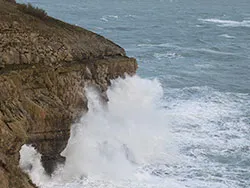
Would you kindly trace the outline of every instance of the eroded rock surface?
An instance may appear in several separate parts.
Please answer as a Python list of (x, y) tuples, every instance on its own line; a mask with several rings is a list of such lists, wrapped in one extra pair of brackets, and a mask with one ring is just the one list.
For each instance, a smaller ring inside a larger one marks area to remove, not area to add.
[(81, 28), (67, 24), (58, 20), (48, 17), (42, 20), (35, 16), (25, 13), (18, 8), (18, 4), (0, 0), (0, 187), (3, 188), (35, 187), (24, 173), (18, 168), (19, 155), (19, 151), (22, 145), (26, 143), (34, 145), (42, 155), (43, 163), (48, 173), (52, 172), (55, 162), (63, 162), (64, 158), (60, 156), (61, 151), (65, 148), (70, 134), (70, 125), (79, 118), (80, 115), (87, 112), (87, 99), (84, 93), (84, 87), (90, 84), (96, 86), (104, 96), (111, 79), (114, 79), (127, 73), (131, 75), (136, 72), (137, 66), (135, 59), (127, 57), (124, 50), (117, 45), (103, 37)]

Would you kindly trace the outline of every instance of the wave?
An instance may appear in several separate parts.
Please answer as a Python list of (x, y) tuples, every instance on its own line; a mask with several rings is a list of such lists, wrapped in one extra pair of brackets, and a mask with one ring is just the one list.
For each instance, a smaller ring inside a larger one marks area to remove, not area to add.
[[(168, 43), (164, 43), (160, 44), (140, 44), (136, 45), (139, 47), (146, 48), (156, 47), (163, 48), (168, 48), (173, 49), (179, 51), (180, 51), (185, 54), (185, 52), (190, 51), (198, 52), (203, 53), (215, 54), (220, 55), (237, 55), (234, 53), (221, 51), (217, 48), (199, 48), (183, 47), (176, 45)], [(154, 53), (154, 57), (155, 57), (160, 60), (160, 59), (167, 58), (173, 59), (176, 58), (181, 58), (182, 56), (183, 55), (173, 52), (168, 52), (166, 53)], [(223, 35), (223, 37), (231, 37), (233, 36), (229, 36)], [(202, 42), (204, 41), (199, 41)]]
[(235, 37), (236, 36), (232, 36), (227, 34), (223, 34), (219, 36), (230, 39), (234, 39)]
[(158, 59), (159, 60), (166, 58), (171, 59), (175, 59), (183, 57), (182, 56), (174, 52), (168, 52), (166, 53), (154, 53), (154, 57)]
[[(108, 180), (131, 181), (137, 179), (144, 179), (149, 175), (143, 168), (143, 166), (160, 161), (166, 163), (170, 161), (172, 162), (176, 160), (172, 138), (168, 128), (169, 126), (166, 120), (166, 115), (161, 103), (163, 96), (163, 89), (158, 80), (148, 80), (136, 76), (112, 81), (112, 85), (107, 92), (109, 99), (108, 105), (103, 105), (99, 95), (94, 88), (87, 88), (86, 92), (89, 102), (89, 112), (81, 118), (80, 122), (73, 125), (69, 142), (67, 147), (62, 154), (67, 158), (65, 166), (58, 168), (52, 179), (41, 178), (39, 181), (36, 177), (43, 176), (45, 171), (35, 170), (25, 171), (30, 173), (33, 181), (44, 187), (56, 183), (57, 184), (70, 182), (72, 183), (76, 180), (82, 180), (86, 178), (95, 178), (96, 181), (103, 180), (107, 183)], [(21, 165), (24, 170), (27, 165), (33, 163), (32, 161), (39, 161), (40, 154), (34, 154), (28, 157), (25, 156), (29, 148), (33, 154), (35, 150), (25, 145), (21, 152)], [(42, 169), (41, 164), (33, 166), (34, 169)], [(29, 158), (33, 158), (30, 163)]]
[(103, 16), (99, 19), (105, 22), (107, 22), (111, 20), (118, 20), (119, 18), (119, 16), (115, 15), (105, 15), (107, 16)]
[(32, 146), (24, 145), (23, 145), (20, 151), (20, 158), (19, 165), (24, 172), (28, 174), (34, 183), (36, 183), (37, 186), (42, 186), (46, 181), (46, 183), (50, 181), (50, 180), (49, 176), (47, 176), (43, 167), (42, 168), (41, 160), (41, 156)]
[[(90, 188), (98, 187), (119, 188), (129, 187), (134, 188), (177, 188), (192, 187), (196, 188), (201, 186), (205, 188), (226, 187), (240, 188), (236, 177), (241, 176), (241, 183), (247, 184), (249, 168), (244, 164), (250, 159), (250, 154), (241, 151), (246, 151), (250, 144), (249, 133), (249, 120), (247, 114), (249, 114), (250, 96), (246, 94), (230, 93), (223, 93), (208, 87), (163, 88), (157, 79), (149, 80), (135, 76), (112, 81), (112, 86), (106, 91), (110, 100), (106, 106), (100, 101), (100, 97), (94, 88), (87, 88), (86, 92), (89, 102), (89, 112), (82, 117), (80, 121), (72, 126), (71, 135), (67, 147), (62, 154), (67, 157), (66, 164), (58, 168), (51, 178), (46, 176), (39, 160), (40, 156), (32, 147), (22, 146), (20, 165), (31, 177), (36, 184), (43, 188), (79, 188), (83, 187)], [(206, 177), (211, 177), (208, 182)]]
[(179, 47), (173, 44), (168, 43), (154, 44), (146, 43), (144, 44), (139, 44), (136, 46), (141, 47), (164, 47), (162, 48), (169, 47)]
[[(74, 126), (68, 146), (64, 152), (64, 154), (69, 161), (74, 161), (64, 165), (68, 176), (73, 176), (83, 174), (94, 176), (95, 175), (103, 176), (108, 179), (111, 177), (120, 178), (133, 176), (138, 165), (146, 164), (152, 161), (167, 159), (165, 148), (168, 144), (164, 138), (170, 137), (168, 131), (164, 113), (159, 107), (160, 101), (163, 95), (163, 92), (160, 83), (156, 80), (144, 80), (138, 77), (130, 78), (125, 79), (120, 79), (113, 81), (112, 86), (107, 93), (110, 99), (108, 106), (103, 107), (99, 100), (98, 95), (92, 87), (87, 90), (87, 96), (89, 100), (89, 113), (83, 117), (79, 123)], [(121, 167), (122, 171), (117, 171)], [(82, 153), (76, 152), (81, 150)], [(157, 118), (158, 122), (154, 122)]]
[(219, 24), (218, 26), (225, 27), (250, 27), (250, 20), (237, 21), (229, 20), (212, 19), (211, 19), (198, 19), (203, 22), (207, 22)]
[(203, 48), (198, 49), (194, 48), (186, 48), (192, 51), (202, 52), (207, 53), (213, 54), (224, 55), (237, 55), (234, 53), (220, 51), (217, 49), (216, 50)]

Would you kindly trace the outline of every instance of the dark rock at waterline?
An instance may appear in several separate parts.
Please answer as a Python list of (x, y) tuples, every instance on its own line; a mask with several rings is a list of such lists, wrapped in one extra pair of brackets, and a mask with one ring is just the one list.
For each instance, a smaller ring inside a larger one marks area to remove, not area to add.
[(44, 168), (48, 174), (52, 174), (56, 168), (58, 164), (64, 164), (66, 160), (66, 157), (59, 155), (55, 156), (54, 155), (50, 156), (42, 156), (41, 159), (42, 164)]
[(42, 10), (29, 7), (21, 6), (13, 1), (0, 0), (0, 119), (0, 188), (30, 188), (35, 186), (29, 179), (27, 175), (22, 172), (19, 167), (19, 150), (23, 144), (32, 144), (42, 155), (42, 162), (47, 172), (52, 173), (58, 162), (63, 163), (65, 159), (60, 154), (62, 150), (66, 147), (70, 134), (70, 125), (78, 119), (82, 114), (88, 110), (87, 105), (88, 102), (84, 90), (85, 86), (92, 85), (99, 88), (101, 97), (107, 101), (105, 92), (111, 80), (123, 75), (126, 73), (131, 75), (136, 73), (137, 64), (135, 59), (127, 57), (124, 50), (117, 45), (101, 36), (86, 30), (43, 15), (47, 15)]

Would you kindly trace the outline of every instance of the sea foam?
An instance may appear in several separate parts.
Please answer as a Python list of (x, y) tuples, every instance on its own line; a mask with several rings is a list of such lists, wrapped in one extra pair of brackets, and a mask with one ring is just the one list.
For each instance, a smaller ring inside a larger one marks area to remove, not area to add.
[(97, 91), (93, 88), (85, 88), (89, 102), (89, 112), (82, 117), (80, 121), (72, 126), (70, 139), (66, 148), (62, 154), (67, 158), (65, 166), (59, 166), (51, 179), (44, 178), (38, 179), (39, 176), (44, 177), (44, 172), (39, 162), (40, 156), (33, 148), (24, 145), (21, 151), (21, 166), (25, 171), (25, 165), (30, 164), (30, 170), (26, 170), (30, 175), (33, 181), (42, 187), (47, 187), (51, 185), (65, 184), (68, 182), (83, 181), (93, 178), (97, 181), (106, 180), (104, 181), (132, 181), (139, 180), (143, 185), (148, 173), (143, 167), (153, 163), (157, 163), (160, 161), (166, 163), (171, 161), (172, 164), (176, 159), (175, 150), (173, 146), (173, 141), (168, 126), (164, 109), (161, 105), (161, 101), (163, 96), (163, 90), (159, 81), (144, 79), (136, 76), (112, 81), (112, 85), (107, 92), (109, 99), (108, 104), (104, 105)]
[(250, 27), (250, 20), (237, 21), (229, 20), (225, 20), (210, 18), (212, 19), (199, 19), (200, 21), (213, 23), (220, 24), (217, 26), (226, 27)]
[(249, 118), (247, 114), (249, 110), (249, 94), (220, 92), (208, 87), (165, 88), (165, 91), (157, 79), (150, 80), (134, 76), (112, 81), (112, 85), (107, 92), (110, 101), (104, 105), (95, 88), (85, 88), (89, 102), (89, 112), (82, 117), (80, 121), (72, 126), (69, 142), (62, 154), (67, 158), (65, 166), (58, 166), (58, 168), (50, 178), (46, 176), (40, 162), (40, 155), (30, 146), (22, 146), (20, 165), (23, 170), (28, 173), (33, 181), (41, 188), (97, 188), (128, 188), (176, 188), (195, 187), (214, 188), (241, 187), (236, 177), (241, 176), (241, 182), (248, 184), (250, 172), (248, 165), (250, 157), (249, 150)]

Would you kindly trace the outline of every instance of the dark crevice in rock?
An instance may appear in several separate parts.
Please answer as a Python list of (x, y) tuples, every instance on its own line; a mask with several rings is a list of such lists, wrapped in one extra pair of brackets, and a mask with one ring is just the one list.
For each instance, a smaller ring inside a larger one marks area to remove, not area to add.
[(41, 157), (41, 161), (45, 170), (47, 173), (47, 174), (51, 175), (53, 173), (57, 166), (61, 164), (61, 165), (65, 163), (66, 159), (64, 156), (59, 155), (56, 155), (52, 156), (43, 156)]

